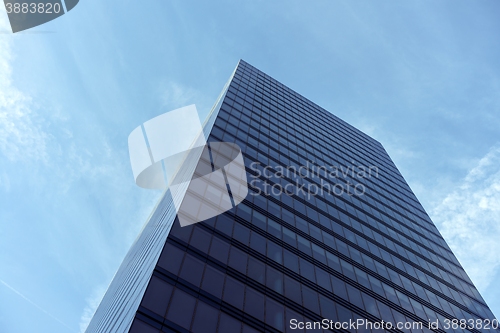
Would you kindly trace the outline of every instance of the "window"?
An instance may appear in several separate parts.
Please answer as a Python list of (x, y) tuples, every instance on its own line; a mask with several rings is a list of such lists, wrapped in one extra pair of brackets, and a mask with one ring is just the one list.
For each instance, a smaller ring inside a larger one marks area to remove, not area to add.
[(268, 266), (267, 265), (266, 274), (266, 286), (271, 289), (272, 289), (278, 293), (281, 294), (283, 293), (283, 274), (272, 268)]
[(251, 233), (250, 242), (250, 246), (255, 250), (264, 255), (266, 254), (266, 239), (260, 235), (252, 231)]
[(240, 282), (226, 275), (226, 279), (224, 289), (223, 300), (227, 302), (233, 306), (241, 310), (243, 309), (243, 305), (244, 295), (245, 286)]
[(212, 236), (211, 234), (210, 234), (206, 231), (198, 227), (195, 227), (190, 241), (190, 245), (198, 249), (204, 253), (207, 253), (209, 248)]
[(261, 321), (264, 321), (264, 295), (258, 292), (251, 288), (246, 287), (246, 291), (244, 312), (256, 318)]
[(275, 261), (280, 264), (284, 263), (283, 262), (282, 253), (283, 249), (281, 247), (274, 243), (270, 241), (268, 241), (267, 248), (267, 257)]
[(299, 258), (300, 266), (300, 271), (302, 276), (308, 279), (313, 282), (317, 282), (316, 281), (314, 273), (314, 267), (311, 263), (307, 261), (302, 258)]
[(204, 269), (205, 264), (199, 260), (187, 254), (184, 260), (182, 267), (180, 271), (179, 277), (198, 287), (200, 286), (202, 276)]
[(227, 264), (229, 248), (229, 244), (223, 241), (218, 238), (214, 237), (212, 241), (212, 242), (209, 254), (214, 258), (220, 261), (224, 264)]
[(274, 301), (268, 297), (266, 297), (265, 316), (265, 320), (266, 324), (268, 324), (281, 331), (284, 329), (284, 306)]
[(148, 286), (142, 301), (141, 305), (158, 314), (164, 316), (174, 287), (168, 283), (154, 276), (152, 276), (151, 280)]
[(241, 330), (241, 323), (234, 318), (222, 312), (221, 312), (219, 324), (218, 328), (218, 332), (240, 332)]
[(222, 296), (222, 291), (224, 278), (224, 274), (208, 265), (206, 267), (204, 276), (202, 282), (202, 289), (206, 291), (216, 297), (220, 299)]
[(192, 296), (178, 289), (175, 289), (174, 294), (167, 313), (167, 319), (173, 322), (186, 329), (190, 329), (191, 321), (193, 315), (196, 302), (196, 299)]
[(337, 316), (335, 303), (331, 300), (322, 295), (319, 295), (320, 303), (320, 308), (322, 317), (337, 322)]
[(315, 267), (315, 269), (317, 280), (318, 285), (327, 290), (330, 292), (332, 292), (330, 277), (328, 273), (318, 267)]
[(265, 278), (265, 265), (261, 262), (254, 258), (250, 256), (249, 258), (248, 271), (248, 276), (254, 280), (262, 284), (264, 284)]
[[(233, 234), (233, 237), (245, 245), (248, 245), (249, 240), (250, 236), (250, 232), (248, 228), (245, 227), (238, 223), (235, 223)], [(238, 207), (242, 206), (240, 204)]]
[(197, 305), (191, 330), (194, 333), (199, 333), (216, 332), (216, 329), (218, 320), (219, 310), (212, 307), (203, 302), (199, 301)]
[(231, 245), (229, 260), (229, 266), (233, 267), (234, 268), (243, 274), (246, 274), (247, 266), (248, 255), (240, 250), (232, 246)]
[(159, 266), (176, 275), (177, 275), (183, 259), (185, 253), (170, 243), (166, 243), (164, 247), (163, 251), (159, 258), (158, 265)]
[(303, 306), (318, 314), (320, 314), (319, 306), (318, 293), (307, 287), (303, 285), (302, 284)]

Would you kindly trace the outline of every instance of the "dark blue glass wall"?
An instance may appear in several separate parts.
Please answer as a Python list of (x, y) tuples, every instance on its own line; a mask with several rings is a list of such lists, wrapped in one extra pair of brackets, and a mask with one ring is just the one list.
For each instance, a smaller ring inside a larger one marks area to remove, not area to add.
[[(374, 323), (386, 322), (412, 325), (411, 329), (385, 327), (387, 332), (495, 332), (483, 328), (494, 316), (393, 163), (381, 144), (245, 62), (240, 61), (217, 116), (208, 141), (236, 142), (243, 150), (248, 179), (251, 183), (249, 194), (242, 204), (215, 218), (182, 229), (175, 220), (136, 314), (130, 333), (182, 332), (244, 332), (305, 332), (297, 328), (299, 322), (318, 322), (325, 318), (335, 323), (349, 323), (363, 318)], [(368, 328), (337, 327), (330, 330), (341, 332), (383, 332)], [(439, 328), (428, 326), (438, 320)], [(330, 331), (319, 328), (308, 332)]]

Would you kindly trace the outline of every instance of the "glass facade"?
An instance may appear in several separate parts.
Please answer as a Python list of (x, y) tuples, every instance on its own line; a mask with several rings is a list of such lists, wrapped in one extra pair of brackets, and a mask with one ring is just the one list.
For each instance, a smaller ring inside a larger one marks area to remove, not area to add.
[(380, 143), (356, 129), (244, 61), (240, 61), (214, 112), (208, 142), (235, 142), (243, 152), (250, 192), (244, 201), (229, 211), (206, 221), (182, 228), (175, 219), (143, 293), (128, 331), (134, 333), (185, 332), (373, 332), (500, 332), (496, 319)]

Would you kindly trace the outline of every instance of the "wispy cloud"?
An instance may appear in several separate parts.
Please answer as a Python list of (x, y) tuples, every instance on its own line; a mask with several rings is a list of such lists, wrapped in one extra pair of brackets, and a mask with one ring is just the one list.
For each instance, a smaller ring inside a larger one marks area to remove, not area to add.
[(161, 93), (161, 100), (164, 106), (170, 108), (177, 108), (196, 103), (196, 99), (199, 94), (200, 93), (191, 88), (187, 87), (175, 82), (168, 82), (163, 84), (162, 84), (160, 89)]
[[(158, 198), (158, 194), (143, 193), (134, 191), (133, 178), (125, 151), (113, 141), (108, 129), (88, 121), (93, 126), (91, 130), (77, 122), (78, 116), (66, 105), (62, 105), (61, 110), (52, 105), (50, 100), (42, 99), (44, 103), (37, 102), (36, 95), (30, 96), (15, 84), (14, 48), (12, 36), (0, 34), (0, 167), (0, 195), (29, 184), (31, 190), (45, 193), (38, 201), (30, 202), (30, 210), (36, 211), (41, 218), (37, 221), (29, 221), (30, 225), (38, 226), (46, 233), (38, 235), (41, 243), (40, 250), (46, 259), (46, 269), (58, 274), (64, 286), (78, 285), (80, 291), (92, 290), (84, 303), (72, 295), (67, 296), (69, 302), (83, 304), (80, 320), (68, 323), (73, 327), (72, 331), (84, 331), (100, 301), (117, 267), (140, 228), (137, 222), (145, 220)], [(29, 302), (20, 307), (9, 309), (12, 313), (31, 312), (29, 303), (67, 328), (68, 326), (0, 279), (0, 283)], [(189, 100), (189, 92), (182, 93), (174, 86), (169, 99), (180, 103)], [(35, 299), (59, 297), (59, 290), (39, 288)], [(5, 251), (5, 257), (29, 266), (19, 259), (23, 254)], [(1, 210), (15, 216), (22, 208), (11, 206)], [(2, 262), (3, 267), (10, 273), (4, 279), (14, 281), (15, 277), (10, 266)], [(57, 207), (57, 214), (47, 216), (45, 208), (53, 205)], [(7, 29), (4, 15), (0, 15), (0, 30)], [(99, 271), (90, 275), (96, 276), (95, 281), (83, 274), (90, 271)], [(31, 228), (27, 233), (27, 239), (35, 236), (30, 233), (38, 228)], [(9, 226), (8, 232), (16, 230), (16, 226)], [(148, 210), (134, 209), (135, 204)], [(54, 305), (54, 308), (61, 309), (62, 305)], [(20, 240), (27, 243), (25, 247), (29, 249), (28, 241)], [(16, 323), (11, 328), (17, 331)], [(20, 202), (19, 207), (27, 203)], [(40, 280), (31, 282), (38, 284)]]
[(1, 284), (7, 288), (26, 301), (49, 317), (56, 321), (60, 324), (67, 328), (68, 328), (69, 331), (74, 332), (74, 330), (62, 321), (38, 305), (20, 292), (8, 284), (4, 281), (0, 279), (0, 284)]
[[(24, 160), (46, 161), (47, 157), (46, 146), (51, 136), (44, 132), (33, 118), (32, 109), (34, 106), (30, 97), (25, 94), (14, 87), (12, 83), (12, 73), (11, 62), (13, 57), (11, 49), (10, 35), (1, 34), (0, 37), (0, 153), (7, 157), (11, 161)], [(9, 29), (6, 19), (3, 14), (0, 18), (0, 30)]]
[(500, 242), (497, 241), (500, 234), (500, 145), (496, 145), (471, 169), (458, 187), (433, 209), (431, 214), (433, 219), (438, 225), (444, 237), (480, 291), (484, 292), (493, 281), (500, 268)]
[(218, 95), (210, 97), (197, 89), (183, 85), (177, 82), (164, 80), (159, 86), (159, 96), (162, 106), (167, 110), (172, 110), (192, 104), (196, 105), (201, 122), (203, 123), (211, 108), (213, 103)]
[(102, 286), (96, 287), (93, 291), (91, 295), (86, 300), (86, 305), (81, 316), (79, 326), (81, 333), (84, 333), (103, 297), (105, 293), (107, 288), (103, 285)]

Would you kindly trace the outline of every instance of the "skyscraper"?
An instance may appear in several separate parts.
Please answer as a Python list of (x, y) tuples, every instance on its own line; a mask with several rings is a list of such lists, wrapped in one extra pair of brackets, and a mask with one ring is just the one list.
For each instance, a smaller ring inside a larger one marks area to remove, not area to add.
[(249, 192), (245, 200), (225, 213), (196, 224), (180, 227), (169, 191), (160, 201), (141, 234), (126, 257), (86, 332), (122, 332), (143, 333), (176, 332), (336, 332), (453, 332), (497, 332), (498, 322), (380, 143), (245, 62), (241, 60), (216, 103), (203, 128), (208, 142), (229, 142), (237, 144), (243, 152), (247, 174)]

